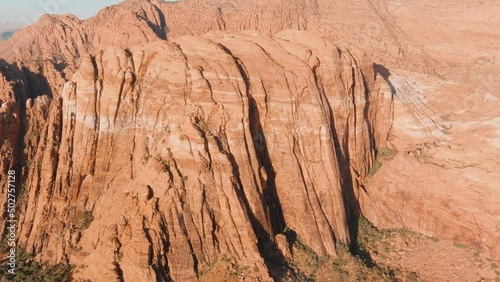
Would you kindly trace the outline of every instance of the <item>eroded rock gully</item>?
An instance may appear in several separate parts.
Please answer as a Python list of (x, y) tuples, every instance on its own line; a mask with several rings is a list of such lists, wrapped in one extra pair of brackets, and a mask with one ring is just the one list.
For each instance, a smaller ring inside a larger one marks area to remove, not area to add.
[(57, 83), (66, 76), (47, 60), (39, 67), (48, 85), (45, 93), (30, 90), (29, 70), (17, 70), (24, 74), (9, 79), (8, 72), (16, 70), (15, 66), (5, 63), (2, 71), (2, 169), (22, 165), (23, 186), (19, 243), (43, 261), (73, 263), (77, 268), (75, 278), (136, 281), (143, 280), (193, 281), (220, 259), (228, 260), (239, 266), (250, 266), (249, 279), (270, 280), (266, 261), (269, 256), (279, 256), (275, 238), (285, 227), (295, 231), (302, 242), (321, 255), (335, 256), (335, 242), (349, 244), (351, 240), (350, 213), (356, 211), (360, 182), (374, 161), (375, 147), (384, 146), (391, 123), (392, 99), (388, 86), (373, 70), (372, 63), (365, 57), (358, 57), (320, 37), (306, 32), (288, 31), (269, 37), (253, 32), (231, 34), (213, 31), (201, 37), (183, 36), (171, 41), (158, 41), (126, 48), (107, 47), (82, 57), (79, 65), (59, 89)]

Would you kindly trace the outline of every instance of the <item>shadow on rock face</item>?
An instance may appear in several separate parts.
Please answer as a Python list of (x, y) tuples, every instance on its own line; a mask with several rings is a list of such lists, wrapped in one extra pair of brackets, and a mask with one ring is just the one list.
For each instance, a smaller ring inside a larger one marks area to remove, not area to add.
[[(9, 63), (3, 59), (0, 59), (0, 71), (7, 81), (14, 84), (16, 95), (15, 99), (17, 103), (19, 103), (24, 106), (28, 98), (36, 98), (43, 95), (48, 95), (49, 97), (53, 97), (53, 93), (47, 78), (43, 75), (41, 66), (38, 66), (38, 70), (34, 71), (26, 66), (15, 63)], [(41, 64), (43, 62), (34, 62), (37, 64)]]
[(389, 69), (382, 65), (374, 63), (373, 66), (374, 71), (377, 75), (378, 74), (384, 78), (384, 79), (388, 84), (390, 86), (392, 95), (396, 95), (396, 90), (394, 86), (391, 82), (389, 78), (391, 75), (391, 73)]

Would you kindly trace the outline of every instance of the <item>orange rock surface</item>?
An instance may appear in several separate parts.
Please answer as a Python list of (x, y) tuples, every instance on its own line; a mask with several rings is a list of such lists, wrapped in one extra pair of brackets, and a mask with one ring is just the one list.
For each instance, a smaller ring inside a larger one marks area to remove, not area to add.
[[(407, 228), (428, 235), (476, 246), (499, 262), (500, 231), (499, 188), (500, 181), (498, 111), (499, 23), (495, 16), (500, 9), (493, 1), (466, 1), (456, 6), (447, 0), (438, 4), (382, 0), (353, 3), (343, 0), (212, 1), (188, 0), (179, 3), (139, 0), (131, 0), (106, 8), (90, 19), (82, 20), (70, 15), (45, 15), (36, 24), (16, 32), (13, 38), (0, 44), (0, 167), (5, 171), (15, 167), (22, 182), (19, 243), (41, 261), (75, 264), (74, 279), (142, 281), (195, 281), (224, 260), (251, 281), (269, 281), (276, 277), (270, 269), (270, 261), (291, 259), (283, 232), (292, 229), (304, 244), (320, 256), (336, 256), (336, 243), (355, 244), (357, 216), (362, 215), (381, 228)], [(4, 208), (7, 197), (2, 189), (0, 203)], [(460, 19), (470, 19), (466, 27)]]

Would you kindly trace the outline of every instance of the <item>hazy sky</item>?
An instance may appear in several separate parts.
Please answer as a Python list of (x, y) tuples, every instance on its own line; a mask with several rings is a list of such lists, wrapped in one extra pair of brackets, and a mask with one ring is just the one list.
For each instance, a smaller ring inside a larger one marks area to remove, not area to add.
[(64, 14), (69, 13), (74, 14), (80, 18), (87, 18), (95, 14), (101, 9), (106, 6), (112, 5), (121, 2), (121, 0), (0, 0), (0, 22), (21, 23), (25, 25), (30, 24), (37, 20), (39, 16), (45, 13), (56, 14)]

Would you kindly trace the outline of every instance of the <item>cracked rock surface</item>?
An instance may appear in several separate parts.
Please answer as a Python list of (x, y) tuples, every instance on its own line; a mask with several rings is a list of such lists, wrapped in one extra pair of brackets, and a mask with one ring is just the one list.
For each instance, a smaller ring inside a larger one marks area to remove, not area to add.
[[(361, 178), (365, 176), (373, 160), (376, 143), (385, 141), (389, 130), (392, 99), (385, 81), (373, 73), (372, 65), (366, 57), (359, 58), (329, 41), (306, 32), (286, 31), (269, 38), (254, 32), (234, 34), (213, 32), (200, 37), (184, 36), (169, 42), (161, 41), (133, 46), (129, 48), (109, 47), (83, 58), (69, 81), (63, 84), (60, 97), (40, 96), (26, 99), (24, 153), (29, 164), (25, 166), (27, 192), (24, 205), (20, 242), (29, 250), (34, 250), (44, 259), (55, 263), (67, 260), (81, 267), (75, 276), (98, 280), (104, 272), (107, 280), (120, 279), (131, 280), (160, 278), (164, 280), (191, 281), (222, 257), (256, 270), (251, 279), (269, 280), (265, 258), (276, 249), (275, 237), (286, 227), (295, 231), (304, 243), (318, 254), (335, 256), (335, 242), (351, 243), (349, 220)], [(79, 221), (88, 211), (92, 212), (93, 221), (83, 230)], [(13, 108), (6, 107), (5, 114), (14, 117)]]
[[(354, 220), (361, 214), (380, 228), (408, 228), (423, 234), (464, 243), (500, 263), (499, 161), (498, 72), (498, 8), (493, 1), (435, 2), (372, 0), (365, 3), (340, 0), (249, 1), (187, 0), (177, 3), (148, 0), (127, 0), (83, 21), (71, 15), (45, 15), (36, 24), (16, 32), (10, 40), (0, 42), (0, 169), (16, 168), (19, 181), (19, 244), (42, 262), (75, 264), (74, 278), (96, 281), (211, 281), (204, 273), (218, 271), (245, 274), (240, 280), (271, 281), (273, 263), (291, 257), (284, 230), (295, 232), (302, 244), (321, 256), (336, 257), (336, 243), (354, 243), (358, 227)], [(409, 259), (419, 272), (428, 271), (424, 254)], [(428, 276), (434, 280), (448, 279), (446, 271), (437, 276), (430, 270)], [(0, 190), (0, 206), (5, 207), (7, 196)], [(464, 17), (471, 20), (466, 28), (461, 21)], [(5, 188), (7, 180), (2, 176), (0, 185)], [(451, 41), (461, 47), (448, 46)]]

